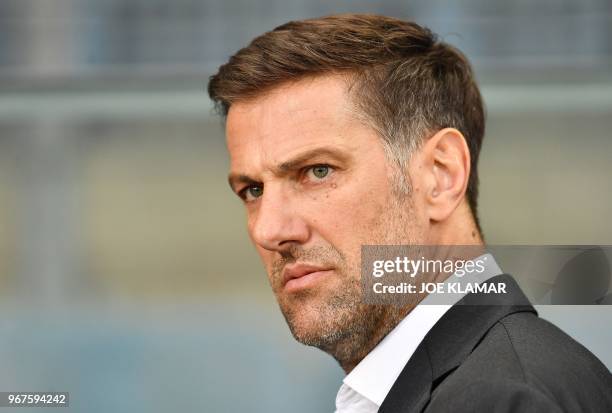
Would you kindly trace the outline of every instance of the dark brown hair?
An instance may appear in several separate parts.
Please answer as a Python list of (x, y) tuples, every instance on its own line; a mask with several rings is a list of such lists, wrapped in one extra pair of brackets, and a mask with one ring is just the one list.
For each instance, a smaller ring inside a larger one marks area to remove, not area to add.
[(256, 97), (284, 83), (322, 74), (347, 74), (351, 80), (349, 89), (354, 95), (354, 103), (370, 126), (375, 128), (400, 167), (404, 167), (412, 151), (434, 132), (446, 127), (456, 128), (464, 135), (471, 154), (471, 170), (467, 190), (467, 198), (478, 228), (477, 209), (478, 183), (477, 162), (484, 134), (484, 110), (482, 100), (469, 63), (465, 56), (455, 48), (438, 40), (430, 30), (413, 23), (383, 16), (350, 14), (289, 22), (256, 38), (246, 47), (240, 50), (209, 79), (208, 92), (221, 115), (226, 116), (232, 103)]

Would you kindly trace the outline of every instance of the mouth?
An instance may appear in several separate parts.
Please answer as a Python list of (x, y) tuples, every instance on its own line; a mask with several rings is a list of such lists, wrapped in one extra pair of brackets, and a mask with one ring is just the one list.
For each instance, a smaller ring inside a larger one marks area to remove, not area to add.
[(286, 292), (290, 293), (311, 287), (320, 280), (331, 274), (333, 271), (332, 269), (304, 264), (299, 264), (295, 265), (288, 265), (283, 272), (283, 287)]

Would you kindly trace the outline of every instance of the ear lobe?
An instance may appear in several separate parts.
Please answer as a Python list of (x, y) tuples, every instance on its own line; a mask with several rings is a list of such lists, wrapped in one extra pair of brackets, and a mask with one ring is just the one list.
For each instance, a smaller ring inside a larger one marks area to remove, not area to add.
[(425, 162), (431, 167), (431, 179), (427, 179), (431, 186), (428, 189), (426, 202), (430, 219), (434, 221), (443, 221), (448, 218), (464, 198), (468, 183), (470, 168), (470, 158), (469, 149), (463, 135), (457, 130), (453, 128), (446, 128), (441, 130), (429, 139), (424, 155), (429, 158)]

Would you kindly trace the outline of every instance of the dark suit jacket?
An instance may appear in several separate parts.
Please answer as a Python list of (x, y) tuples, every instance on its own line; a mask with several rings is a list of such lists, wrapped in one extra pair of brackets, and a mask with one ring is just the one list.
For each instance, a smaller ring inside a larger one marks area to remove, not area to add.
[(536, 312), (513, 279), (507, 275), (499, 275), (488, 282), (505, 282), (508, 293), (498, 295), (470, 294), (464, 297), (460, 305), (453, 306), (429, 332), (406, 365), (379, 409), (379, 413), (436, 412), (612, 412), (612, 376), (609, 370), (590, 352), (555, 326), (538, 317)]

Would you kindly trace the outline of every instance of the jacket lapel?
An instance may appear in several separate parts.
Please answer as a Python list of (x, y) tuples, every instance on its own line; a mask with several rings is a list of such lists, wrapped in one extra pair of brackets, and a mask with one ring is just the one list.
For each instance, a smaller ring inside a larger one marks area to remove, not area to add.
[(485, 283), (505, 283), (507, 294), (488, 295), (475, 293), (467, 295), (441, 318), (428, 333), (402, 371), (379, 409), (379, 413), (402, 413), (423, 411), (428, 402), (432, 391), (441, 381), (465, 360), (492, 326), (505, 316), (518, 312), (536, 312), (511, 276), (503, 274), (490, 279)]

